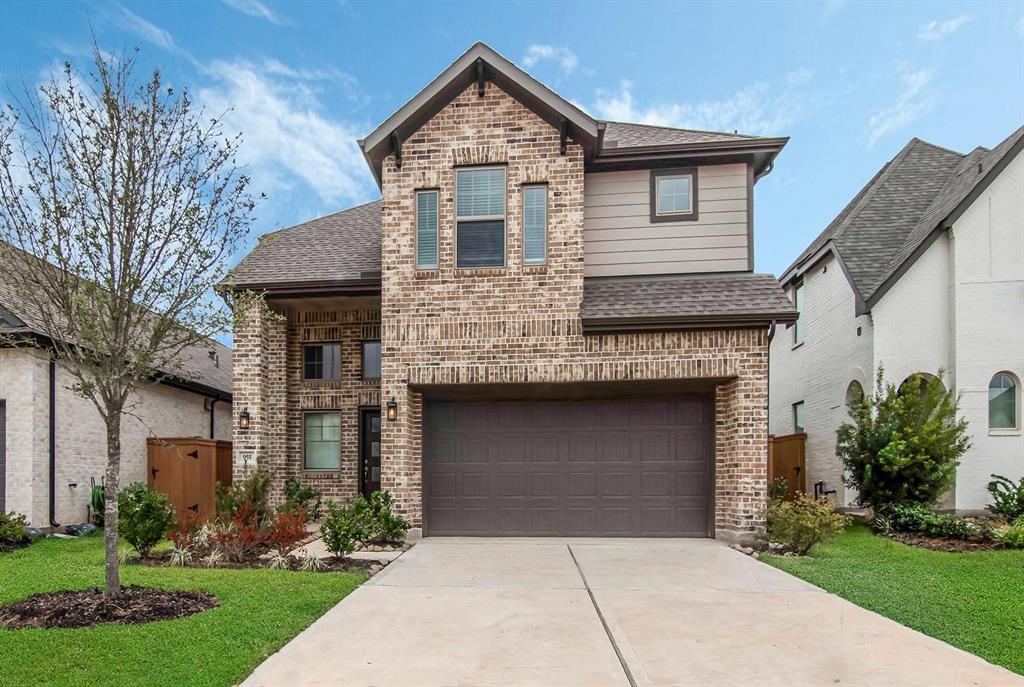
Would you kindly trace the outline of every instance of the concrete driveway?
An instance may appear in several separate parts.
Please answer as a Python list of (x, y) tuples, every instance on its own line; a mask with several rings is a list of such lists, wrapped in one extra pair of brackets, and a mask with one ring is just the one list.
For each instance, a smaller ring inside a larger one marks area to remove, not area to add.
[(348, 687), (532, 686), (587, 687), (759, 685), (904, 686), (1024, 685), (1024, 678), (870, 612), (710, 540), (474, 539), (426, 539), (327, 613), (254, 672), (244, 685), (342, 685)]

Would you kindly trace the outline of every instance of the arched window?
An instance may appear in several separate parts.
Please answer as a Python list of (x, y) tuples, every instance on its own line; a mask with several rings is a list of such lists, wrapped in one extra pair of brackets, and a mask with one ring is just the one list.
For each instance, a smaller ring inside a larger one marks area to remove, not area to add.
[(852, 380), (846, 391), (845, 399), (847, 407), (851, 407), (852, 405), (861, 401), (864, 396), (864, 391), (862, 386), (858, 380)]
[[(937, 378), (933, 375), (928, 373), (918, 372), (920, 373), (914, 373), (907, 377), (899, 386), (898, 391), (901, 394), (911, 389), (916, 389), (921, 396), (924, 396), (930, 383)], [(945, 389), (943, 384), (943, 390)]]
[(1007, 372), (1000, 372), (993, 376), (989, 385), (989, 428), (994, 429), (1018, 429), (1017, 396), (1019, 386), (1015, 377)]

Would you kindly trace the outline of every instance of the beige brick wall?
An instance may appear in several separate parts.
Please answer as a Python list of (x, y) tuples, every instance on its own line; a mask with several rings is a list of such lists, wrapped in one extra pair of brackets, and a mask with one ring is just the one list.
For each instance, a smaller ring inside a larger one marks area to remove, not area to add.
[[(0, 397), (7, 402), (7, 508), (27, 515), (34, 526), (49, 526), (49, 357), (37, 349), (0, 349)], [(75, 380), (59, 365), (56, 376), (56, 520), (63, 525), (86, 521), (90, 478), (100, 482), (106, 467), (106, 428), (95, 406), (69, 390)], [(122, 419), (122, 442), (121, 485), (146, 480), (146, 437), (151, 436), (209, 436), (209, 412), (204, 409), (204, 396), (163, 385), (156, 385), (142, 390), (131, 399), (130, 414)], [(218, 439), (231, 439), (231, 403), (219, 402), (215, 408), (215, 432)]]

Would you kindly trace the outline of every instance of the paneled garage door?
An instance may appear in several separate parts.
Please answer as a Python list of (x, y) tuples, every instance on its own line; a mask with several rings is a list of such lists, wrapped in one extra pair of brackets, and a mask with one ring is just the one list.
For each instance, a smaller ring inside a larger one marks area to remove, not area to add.
[(664, 398), (629, 398), (618, 400), (534, 401), (427, 401), (424, 413), (423, 434), (424, 530), (430, 535), (709, 536), (712, 486), (712, 403), (708, 396), (695, 395)]

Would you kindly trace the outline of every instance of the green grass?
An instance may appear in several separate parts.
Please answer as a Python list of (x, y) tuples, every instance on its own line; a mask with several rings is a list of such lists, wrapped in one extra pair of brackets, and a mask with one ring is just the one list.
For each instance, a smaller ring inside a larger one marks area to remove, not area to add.
[[(122, 566), (122, 584), (169, 588), (205, 590), (219, 597), (220, 606), (187, 618), (136, 625), (104, 625), (83, 629), (0, 630), (0, 685), (234, 685), (243, 679), (262, 661), (364, 581), (363, 574), (319, 573), (261, 570), (207, 570), (129, 565)], [(0, 606), (39, 592), (102, 586), (102, 540), (98, 535), (71, 540), (48, 539), (9, 554), (0, 554)]]
[(908, 546), (874, 534), (863, 525), (850, 528), (828, 544), (816, 546), (809, 558), (763, 556), (761, 560), (859, 605), (1016, 672), (1024, 675), (1024, 550), (959, 553), (936, 552)]

